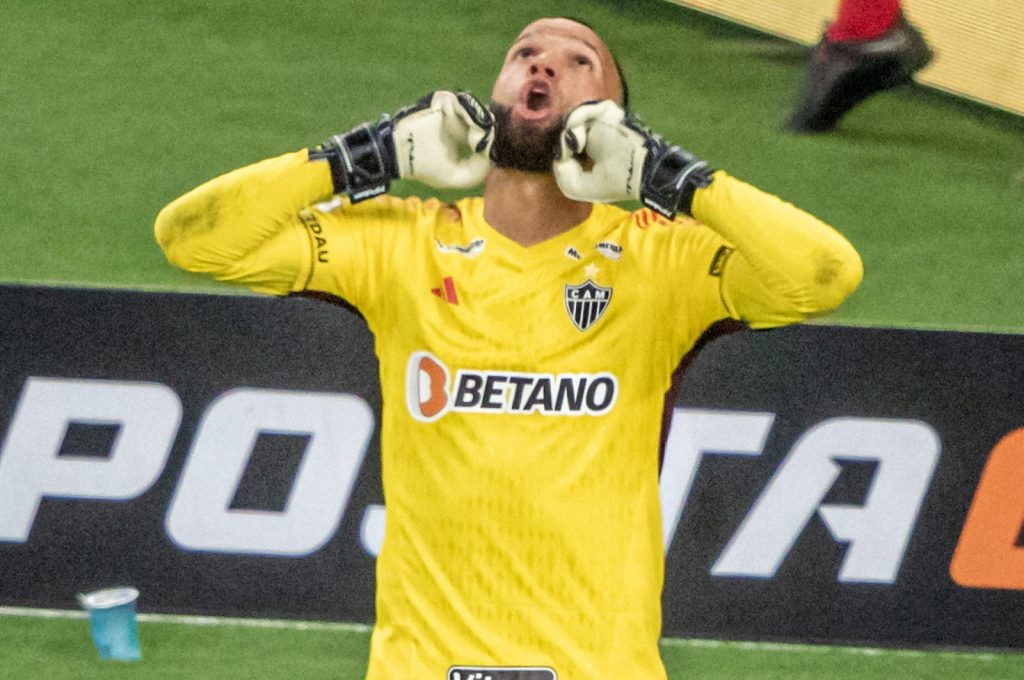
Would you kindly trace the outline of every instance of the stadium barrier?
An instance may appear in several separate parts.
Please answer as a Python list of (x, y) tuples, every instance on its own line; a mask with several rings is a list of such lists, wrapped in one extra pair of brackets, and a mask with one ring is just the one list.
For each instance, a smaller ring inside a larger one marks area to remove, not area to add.
[[(904, 0), (903, 4), (909, 17), (921, 30), (936, 53), (936, 59), (917, 77), (921, 83), (1018, 114), (1024, 114), (1024, 50), (1021, 37), (1024, 32), (1024, 4), (1016, 0), (975, 0), (966, 3), (955, 0)], [(818, 41), (826, 23), (833, 17), (837, 0), (671, 0), (678, 4), (719, 16), (776, 35), (810, 45)]]
[[(137, 587), (141, 611), (370, 622), (373, 617), (374, 565), (386, 516), (380, 487), (378, 426), (381, 403), (371, 336), (360, 318), (343, 308), (313, 300), (0, 286), (0, 348), (0, 605), (71, 608), (75, 594), (118, 584)], [(710, 342), (689, 366), (678, 394), (663, 462), (661, 492), (667, 555), (663, 624), (666, 636), (1024, 648), (1024, 546), (1024, 391), (1020, 386), (1024, 336), (805, 326), (772, 331), (735, 333)]]

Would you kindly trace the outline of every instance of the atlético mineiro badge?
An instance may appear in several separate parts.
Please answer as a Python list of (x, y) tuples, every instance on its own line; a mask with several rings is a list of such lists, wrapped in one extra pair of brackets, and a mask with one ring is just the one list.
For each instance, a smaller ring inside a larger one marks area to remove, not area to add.
[(581, 331), (585, 331), (592, 325), (599, 320), (609, 305), (612, 295), (612, 288), (599, 286), (589, 279), (585, 282), (576, 286), (565, 285), (565, 302), (567, 311), (575, 326)]

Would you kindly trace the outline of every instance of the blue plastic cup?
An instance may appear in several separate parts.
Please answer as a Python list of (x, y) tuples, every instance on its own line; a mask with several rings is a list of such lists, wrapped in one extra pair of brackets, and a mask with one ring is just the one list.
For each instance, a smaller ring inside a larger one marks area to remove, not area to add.
[(89, 612), (93, 640), (101, 659), (128, 660), (137, 660), (142, 658), (137, 633), (135, 603), (139, 593), (135, 588), (126, 587), (102, 590), (77, 596), (81, 606)]

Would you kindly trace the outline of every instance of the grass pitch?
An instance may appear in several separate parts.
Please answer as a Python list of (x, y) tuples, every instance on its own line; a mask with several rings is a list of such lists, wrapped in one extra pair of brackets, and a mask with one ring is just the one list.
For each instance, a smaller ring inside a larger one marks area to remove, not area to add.
[[(831, 320), (853, 324), (1024, 331), (1024, 268), (1018, 264), (1024, 236), (1024, 120), (917, 88), (876, 96), (845, 118), (835, 134), (801, 138), (779, 130), (796, 95), (806, 58), (805, 49), (660, 0), (526, 0), (498, 4), (485, 0), (390, 0), (382, 6), (348, 0), (236, 1), (41, 0), (4, 4), (0, 41), (5, 47), (0, 90), (6, 93), (0, 160), (0, 280), (199, 290), (216, 285), (167, 266), (152, 238), (152, 221), (162, 205), (205, 179), (259, 159), (318, 143), (329, 135), (401, 107), (435, 88), (467, 88), (487, 100), (506, 49), (521, 27), (536, 17), (554, 14), (578, 16), (597, 27), (617, 54), (630, 83), (635, 109), (654, 130), (722, 168), (817, 214), (847, 234), (865, 258), (864, 286)], [(425, 193), (425, 187), (399, 182), (398, 193)]]
[[(137, 662), (99, 661), (91, 642), (87, 619), (50, 619), (16, 616), (0, 616), (1, 676), (19, 680), (293, 680), (363, 680), (369, 645), (369, 631), (363, 626), (319, 625), (303, 630), (293, 625), (259, 628), (230, 621), (212, 625), (143, 621), (138, 625), (143, 658)], [(1017, 680), (1024, 676), (1024, 655), (1008, 653), (965, 653), (906, 651), (824, 646), (664, 640), (661, 651), (671, 680), (941, 680), (965, 678), (972, 680)]]

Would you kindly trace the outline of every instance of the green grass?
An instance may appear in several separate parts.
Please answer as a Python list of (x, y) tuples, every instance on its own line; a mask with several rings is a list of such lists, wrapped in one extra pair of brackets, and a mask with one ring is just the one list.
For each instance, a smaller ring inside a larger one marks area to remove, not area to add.
[[(934, 326), (1024, 331), (1024, 269), (1017, 261), (1024, 238), (1024, 122), (917, 87), (874, 98), (844, 120), (838, 133), (806, 139), (779, 131), (797, 87), (805, 58), (803, 49), (659, 0), (568, 0), (555, 6), (544, 0), (497, 4), (484, 0), (391, 0), (380, 6), (341, 0), (225, 1), (42, 0), (28, 3), (4, 2), (0, 39), (5, 48), (0, 90), (6, 93), (0, 155), (0, 280), (206, 290), (223, 288), (167, 267), (150, 236), (153, 217), (166, 202), (204, 179), (266, 156), (317, 143), (329, 134), (400, 107), (432, 89), (464, 86), (487, 98), (506, 46), (528, 20), (555, 12), (580, 16), (599, 28), (620, 58), (633, 90), (635, 107), (652, 127), (722, 167), (818, 214), (847, 233), (866, 259), (866, 282), (832, 320), (850, 324)], [(404, 185), (399, 192), (419, 192), (423, 187)]]
[[(141, 680), (293, 680), (361, 680), (365, 670), (370, 635), (363, 628), (328, 630), (260, 629), (230, 625), (210, 626), (146, 622), (138, 624), (143, 660), (136, 662), (100, 661), (92, 645), (87, 620), (22, 618), (0, 616), (0, 638), (3, 642), (3, 676), (25, 680), (117, 680), (124, 677)], [(783, 645), (666, 640), (661, 647), (670, 680), (929, 680), (963, 678), (974, 680), (1014, 680), (1024, 676), (1024, 654), (928, 652), (801, 645)]]
[(196, 680), (255, 680), (361, 679), (365, 673), (368, 650), (368, 633), (355, 630), (348, 632), (315, 630), (273, 629), (266, 630), (232, 626), (198, 626), (175, 623), (138, 623), (138, 634), (143, 658), (136, 662), (100, 660), (92, 643), (88, 620), (0, 617), (0, 676), (28, 680), (114, 680), (122, 678), (145, 680), (183, 679)]

